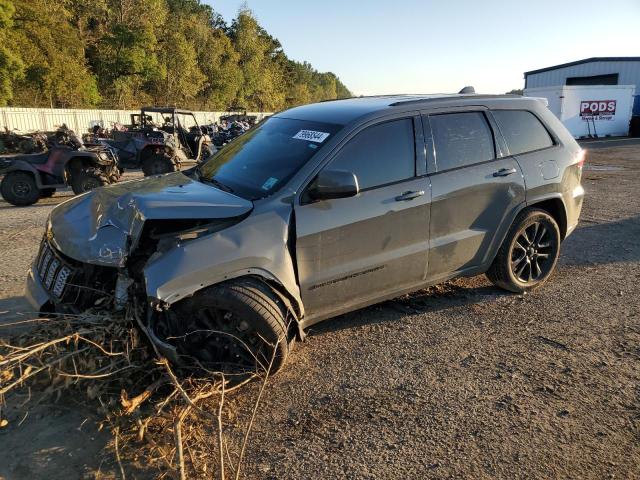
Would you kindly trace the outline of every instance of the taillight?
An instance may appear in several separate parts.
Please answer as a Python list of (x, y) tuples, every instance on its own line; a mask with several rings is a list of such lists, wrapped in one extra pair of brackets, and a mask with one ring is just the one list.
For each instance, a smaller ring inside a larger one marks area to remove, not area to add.
[(580, 168), (581, 170), (585, 162), (587, 151), (588, 150), (582, 149), (578, 154), (576, 159), (577, 159), (576, 165)]

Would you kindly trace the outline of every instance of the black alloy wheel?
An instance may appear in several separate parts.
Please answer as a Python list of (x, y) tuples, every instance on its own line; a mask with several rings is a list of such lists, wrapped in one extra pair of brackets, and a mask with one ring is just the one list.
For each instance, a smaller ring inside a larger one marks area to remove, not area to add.
[(548, 212), (535, 208), (528, 208), (521, 212), (514, 221), (497, 253), (493, 262), (486, 273), (489, 280), (497, 286), (512, 292), (520, 293), (528, 291), (540, 286), (550, 277), (555, 268), (559, 256), (561, 239), (560, 230), (556, 221)]
[(172, 314), (164, 325), (156, 330), (158, 336), (174, 346), (183, 363), (201, 367), (210, 372), (241, 373), (253, 372), (260, 373), (267, 371), (274, 373), (282, 367), (286, 360), (292, 340), (288, 330), (287, 311), (279, 298), (262, 282), (251, 278), (241, 278), (206, 288), (172, 307)]
[(536, 281), (549, 274), (553, 266), (555, 257), (555, 253), (558, 248), (557, 241), (544, 221), (537, 221), (522, 229), (518, 234), (513, 245), (511, 256), (511, 266), (513, 275), (523, 283), (527, 283)]

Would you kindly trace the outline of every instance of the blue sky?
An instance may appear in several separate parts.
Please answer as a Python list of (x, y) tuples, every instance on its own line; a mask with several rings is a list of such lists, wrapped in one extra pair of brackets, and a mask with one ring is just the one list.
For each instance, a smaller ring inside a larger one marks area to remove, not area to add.
[[(479, 93), (503, 93), (513, 88), (522, 88), (524, 71), (594, 56), (640, 56), (640, 0), (503, 0), (421, 0), (324, 0), (320, 1), (290, 0), (248, 0), (248, 5), (266, 30), (279, 39), (290, 59), (310, 61), (318, 71), (334, 71), (355, 94), (416, 93), (454, 92), (466, 85), (473, 85)], [(204, 0), (230, 21), (244, 2), (239, 0)]]

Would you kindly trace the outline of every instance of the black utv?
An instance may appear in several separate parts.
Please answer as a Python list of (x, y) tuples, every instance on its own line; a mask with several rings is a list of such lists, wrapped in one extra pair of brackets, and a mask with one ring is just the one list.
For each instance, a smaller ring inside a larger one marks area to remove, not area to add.
[(171, 107), (142, 107), (140, 114), (131, 114), (131, 122), (126, 131), (113, 131), (113, 139), (102, 139), (101, 142), (107, 144), (117, 152), (119, 159), (120, 166), (124, 168), (141, 168), (145, 176), (167, 173), (180, 169), (183, 162), (190, 160), (200, 162), (216, 152), (209, 136), (203, 133), (197, 122), (193, 112)]

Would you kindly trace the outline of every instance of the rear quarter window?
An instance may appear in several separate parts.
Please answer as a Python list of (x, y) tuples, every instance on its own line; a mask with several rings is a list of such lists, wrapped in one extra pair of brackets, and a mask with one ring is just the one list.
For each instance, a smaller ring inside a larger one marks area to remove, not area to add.
[(511, 155), (516, 155), (551, 147), (554, 143), (547, 130), (536, 116), (529, 111), (517, 110), (494, 110), (492, 113), (504, 137)]

